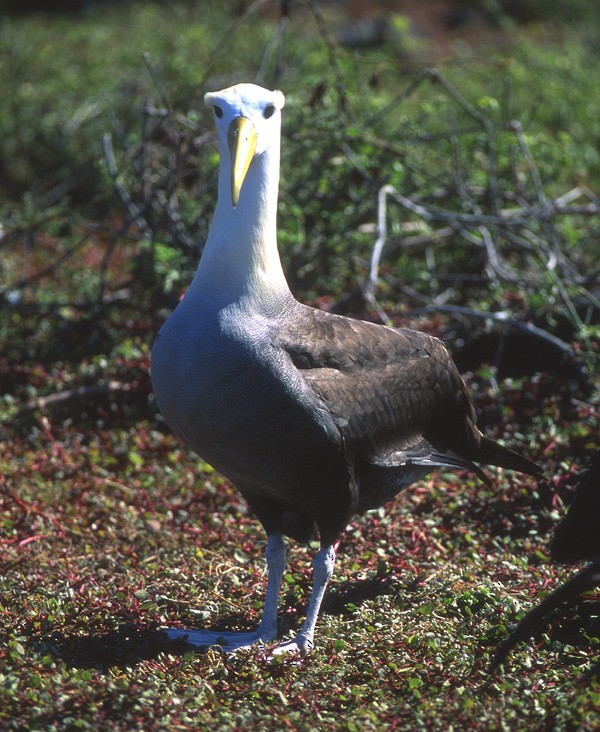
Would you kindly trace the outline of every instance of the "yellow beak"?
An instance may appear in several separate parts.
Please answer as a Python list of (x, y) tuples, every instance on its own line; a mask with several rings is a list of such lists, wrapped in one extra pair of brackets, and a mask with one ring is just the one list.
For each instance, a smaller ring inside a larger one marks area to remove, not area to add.
[(231, 161), (232, 176), (231, 181), (231, 193), (233, 208), (237, 207), (242, 186), (250, 164), (256, 150), (257, 134), (254, 125), (247, 117), (239, 116), (231, 122), (228, 132), (228, 138)]

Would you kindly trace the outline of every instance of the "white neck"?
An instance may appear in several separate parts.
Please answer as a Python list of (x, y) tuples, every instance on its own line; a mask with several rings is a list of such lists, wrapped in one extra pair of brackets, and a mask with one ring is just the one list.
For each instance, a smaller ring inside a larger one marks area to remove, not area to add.
[(274, 307), (291, 296), (282, 268), (277, 247), (276, 222), (279, 179), (279, 144), (274, 143), (264, 152), (254, 157), (247, 172), (237, 207), (232, 206), (230, 189), (231, 171), (229, 151), (222, 146), (217, 205), (202, 258), (188, 294), (201, 297), (204, 302), (209, 302), (217, 309), (235, 303), (252, 307)]

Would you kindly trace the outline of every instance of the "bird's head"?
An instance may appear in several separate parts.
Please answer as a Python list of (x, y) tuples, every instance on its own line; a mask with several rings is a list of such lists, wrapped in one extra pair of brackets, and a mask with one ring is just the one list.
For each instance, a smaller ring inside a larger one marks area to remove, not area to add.
[(281, 113), (285, 100), (284, 95), (279, 91), (270, 91), (253, 84), (242, 83), (217, 92), (207, 93), (204, 98), (206, 104), (213, 112), (222, 150), (227, 149), (231, 160), (231, 195), (233, 208), (237, 206), (242, 186), (252, 159), (262, 154), (280, 137)]

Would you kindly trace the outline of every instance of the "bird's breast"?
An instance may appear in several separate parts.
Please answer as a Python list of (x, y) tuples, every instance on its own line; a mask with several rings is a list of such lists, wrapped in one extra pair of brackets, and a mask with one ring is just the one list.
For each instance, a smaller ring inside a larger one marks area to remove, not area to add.
[(151, 366), (153, 388), (160, 410), (168, 424), (195, 449), (200, 441), (223, 425), (233, 426), (248, 416), (255, 398), (263, 387), (260, 381), (266, 381), (266, 375), (255, 353), (260, 341), (263, 348), (267, 345), (254, 327), (254, 336), (243, 330), (241, 323), (237, 329), (213, 314), (193, 313), (181, 304), (161, 328), (152, 349)]
[(317, 397), (310, 391), (284, 351), (278, 349), (269, 336), (269, 325), (261, 317), (214, 317), (191, 319), (181, 305), (163, 326), (152, 349), (152, 383), (159, 408), (166, 422), (199, 456), (235, 482), (249, 484), (261, 491), (279, 490), (299, 475), (307, 477), (313, 464), (315, 475), (324, 461), (340, 459), (339, 433), (330, 415), (322, 409)]

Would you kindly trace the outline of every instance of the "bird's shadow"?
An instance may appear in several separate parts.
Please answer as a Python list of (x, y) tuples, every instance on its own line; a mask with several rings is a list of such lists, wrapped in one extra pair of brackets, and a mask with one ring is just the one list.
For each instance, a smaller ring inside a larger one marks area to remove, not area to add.
[(116, 667), (122, 669), (135, 666), (144, 661), (156, 659), (162, 652), (180, 656), (189, 651), (189, 647), (184, 642), (171, 640), (157, 628), (142, 628), (126, 622), (114, 630), (106, 632), (91, 632), (85, 635), (62, 633), (55, 633), (48, 637), (36, 638), (31, 639), (30, 644), (34, 650), (61, 660), (68, 666), (83, 669), (98, 669), (104, 671)]
[(398, 583), (395, 577), (381, 574), (363, 579), (340, 583), (329, 589), (322, 606), (322, 614), (341, 615), (348, 613), (348, 606), (360, 607), (364, 602), (384, 595), (393, 594), (398, 588)]
[[(55, 633), (48, 637), (32, 637), (29, 646), (43, 654), (59, 659), (69, 667), (84, 669), (97, 669), (105, 672), (112, 668), (132, 668), (145, 661), (156, 660), (163, 652), (173, 656), (183, 656), (191, 652), (202, 653), (202, 649), (192, 648), (181, 640), (172, 640), (157, 627), (140, 627), (131, 623), (125, 623), (110, 632), (91, 632), (85, 635), (62, 633)], [(362, 580), (344, 583), (333, 590), (324, 604), (323, 615), (344, 615), (349, 604), (358, 607), (366, 601), (387, 594), (394, 593), (397, 586), (392, 578), (378, 576)], [(576, 617), (563, 616), (561, 622), (549, 632), (551, 639), (578, 646), (584, 646), (589, 643), (589, 635), (598, 637), (600, 629), (598, 617), (599, 602), (580, 607)], [(237, 617), (221, 618), (218, 630), (244, 623), (244, 618)], [(587, 674), (597, 677), (600, 673), (600, 664), (595, 663), (587, 670)]]
[[(141, 627), (132, 623), (125, 623), (111, 631), (91, 632), (85, 635), (64, 633), (55, 633), (47, 637), (31, 637), (29, 646), (40, 653), (59, 659), (68, 666), (83, 669), (97, 669), (105, 671), (111, 668), (131, 668), (145, 661), (157, 659), (162, 653), (183, 656), (191, 651), (201, 653), (204, 649), (192, 648), (183, 641), (171, 639), (157, 627)], [(390, 592), (392, 583), (389, 578), (377, 576), (368, 579), (344, 583), (332, 590), (323, 607), (323, 613), (333, 615), (344, 614), (348, 603), (358, 607), (365, 601)], [(245, 624), (244, 617), (221, 618), (218, 628), (208, 629), (222, 631), (227, 627), (238, 627)], [(299, 615), (304, 610), (298, 606)], [(285, 627), (282, 631), (286, 632), (291, 628)]]

